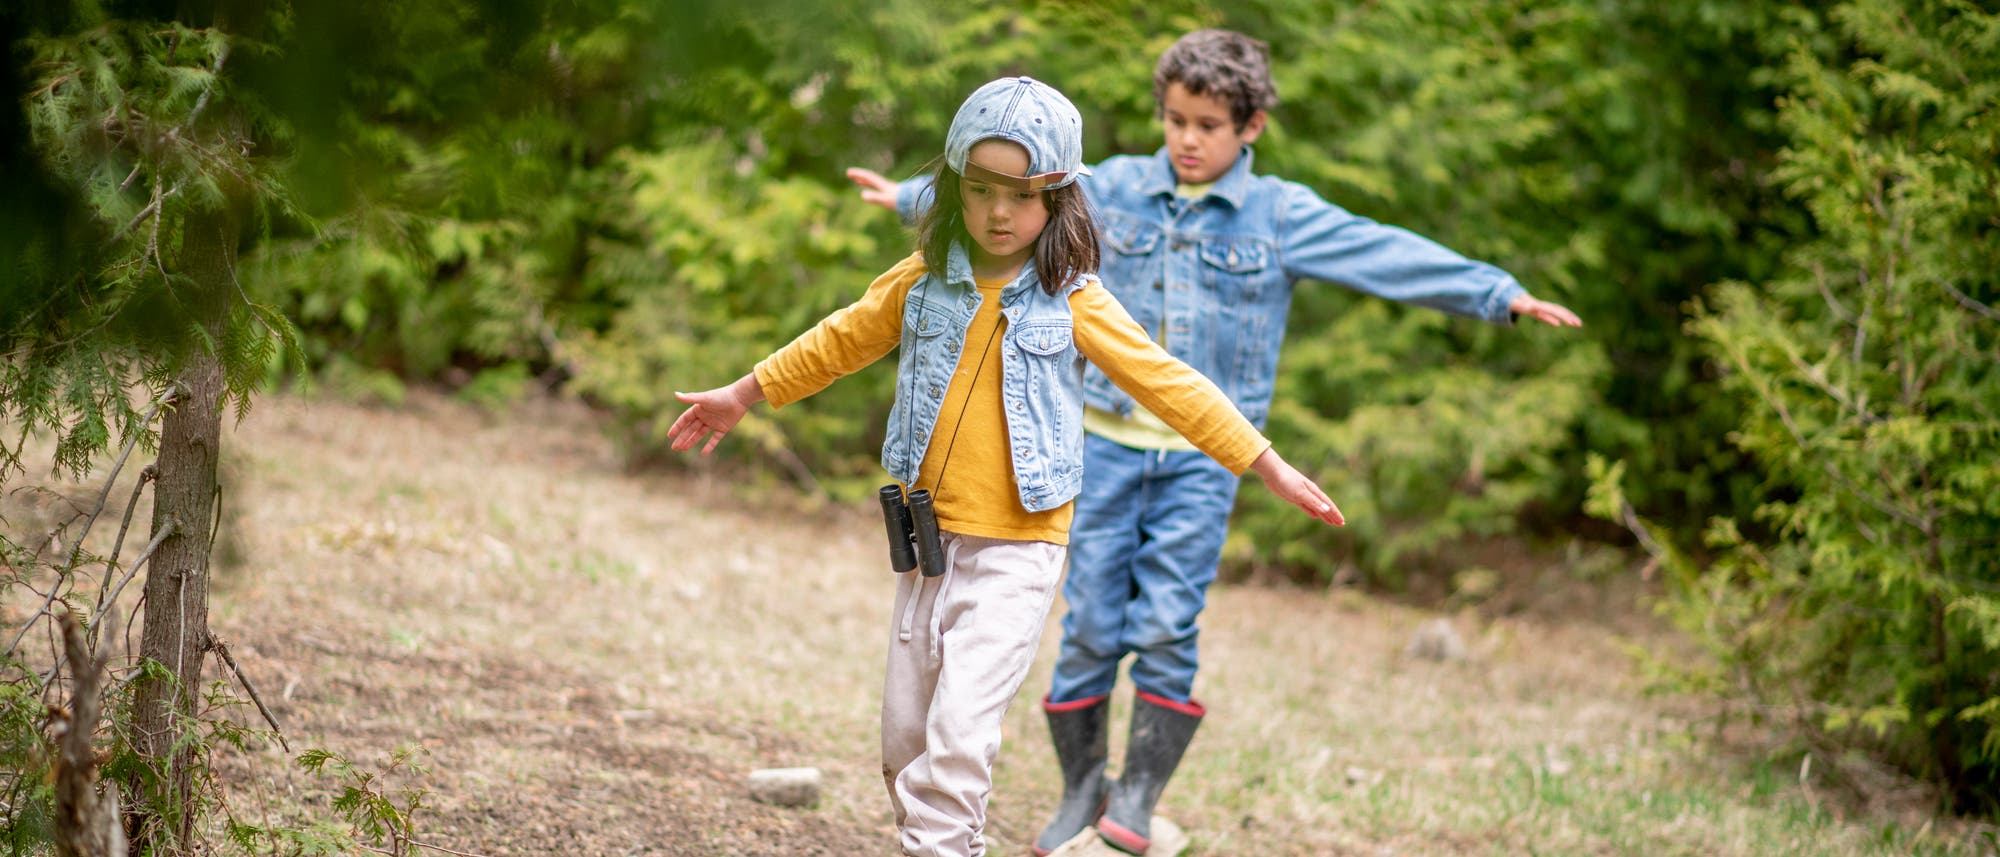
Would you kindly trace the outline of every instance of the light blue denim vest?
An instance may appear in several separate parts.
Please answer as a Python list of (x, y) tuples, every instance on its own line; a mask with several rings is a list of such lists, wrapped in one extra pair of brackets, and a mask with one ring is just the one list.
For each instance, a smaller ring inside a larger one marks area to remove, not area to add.
[[(1077, 496), (1081, 486), (1083, 454), (1083, 376), (1085, 360), (1075, 346), (1069, 296), (1096, 278), (1088, 275), (1049, 295), (1042, 289), (1032, 261), (999, 293), (1005, 330), (998, 348), (999, 366), (987, 365), (982, 371), (1000, 371), (1002, 399), (1014, 473), (1022, 506), (1031, 513), (1057, 508)], [(909, 486), (916, 481), (967, 336), (967, 330), (982, 301), (963, 247), (952, 245), (943, 278), (928, 273), (912, 287), (905, 302), (895, 395), (882, 452), (882, 466), (896, 479)], [(973, 477), (970, 473), (952, 474), (947, 463), (942, 482)]]
[[(1307, 186), (1252, 172), (1252, 154), (1247, 146), (1231, 169), (1200, 200), (1176, 197), (1177, 180), (1164, 148), (1151, 156), (1113, 156), (1080, 183), (1095, 208), (1105, 241), (1101, 272), (1103, 284), (1135, 320), (1174, 355), (1216, 383), (1249, 420), (1261, 429), (1268, 415), (1294, 284), (1302, 279), (1336, 283), (1367, 294), (1500, 324), (1511, 323), (1508, 302), (1525, 291), (1511, 275), (1487, 263), (1470, 260), (1420, 235), (1353, 214), (1325, 200)], [(1135, 401), (1093, 366), (1086, 373), (1085, 402), (1099, 409), (1129, 415)], [(928, 181), (904, 181), (898, 197), (899, 212), (908, 223), (929, 203)]]

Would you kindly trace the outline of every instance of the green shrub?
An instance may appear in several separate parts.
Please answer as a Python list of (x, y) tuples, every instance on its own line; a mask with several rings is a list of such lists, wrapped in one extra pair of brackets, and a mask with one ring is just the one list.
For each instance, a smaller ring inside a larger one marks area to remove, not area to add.
[[(1773, 711), (1818, 749), (1866, 748), (1944, 786), (1949, 804), (1962, 811), (2000, 811), (2000, 510), (2000, 247), (1991, 238), (2000, 217), (2000, 120), (2000, 16), (1951, 2), (1911, 4), (1861, 0), (1838, 5), (1820, 23), (1840, 38), (1833, 49), (1798, 39), (1784, 68), (1779, 120), (1789, 140), (1776, 176), (1811, 214), (1815, 233), (1786, 252), (1784, 268), (1766, 281), (1725, 283), (1695, 307), (1690, 327), (1722, 370), (1722, 386), (1741, 411), (1730, 437), (1753, 461), (1760, 488), (1754, 513), (1714, 518), (1703, 535), (1706, 564), (1668, 553), (1680, 581), (1670, 611), (1713, 657), (1710, 670), (1682, 676), (1687, 683)], [(1616, 469), (1605, 469), (1595, 512), (1620, 517)]]

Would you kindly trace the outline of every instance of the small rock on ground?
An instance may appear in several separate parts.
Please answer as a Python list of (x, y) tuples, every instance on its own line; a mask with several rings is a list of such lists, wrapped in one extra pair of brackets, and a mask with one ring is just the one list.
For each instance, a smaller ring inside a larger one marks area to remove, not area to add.
[(1450, 620), (1445, 618), (1435, 618), (1424, 623), (1414, 632), (1406, 650), (1407, 655), (1437, 661), (1463, 661), (1467, 655), (1467, 646)]
[[(1151, 843), (1145, 857), (1176, 857), (1188, 848), (1189, 840), (1186, 834), (1172, 821), (1156, 814), (1150, 822)], [(1049, 857), (1131, 857), (1125, 853), (1112, 847), (1101, 839), (1094, 828), (1087, 828), (1051, 853)]]
[(751, 772), (748, 779), (749, 790), (753, 799), (764, 803), (782, 806), (799, 807), (815, 804), (818, 800), (821, 776), (818, 769), (813, 767), (764, 769)]

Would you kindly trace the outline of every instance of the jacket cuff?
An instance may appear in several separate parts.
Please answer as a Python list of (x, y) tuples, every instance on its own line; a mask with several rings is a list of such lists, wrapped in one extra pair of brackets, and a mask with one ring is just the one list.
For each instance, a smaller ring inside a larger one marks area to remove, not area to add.
[(1525, 288), (1510, 275), (1503, 275), (1490, 291), (1488, 300), (1483, 308), (1482, 317), (1489, 322), (1504, 326), (1512, 326), (1514, 321), (1512, 312), (1508, 308), (1515, 298), (1528, 293)]
[(897, 194), (897, 210), (900, 221), (905, 226), (913, 226), (932, 202), (931, 193), (932, 179), (927, 176), (919, 176), (899, 183)]

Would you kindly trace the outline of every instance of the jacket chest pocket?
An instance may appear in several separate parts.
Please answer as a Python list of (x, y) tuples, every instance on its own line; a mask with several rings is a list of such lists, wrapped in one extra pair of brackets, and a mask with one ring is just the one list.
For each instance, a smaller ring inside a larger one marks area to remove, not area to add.
[(1105, 223), (1103, 235), (1106, 243), (1115, 253), (1131, 256), (1140, 256), (1152, 253), (1162, 239), (1159, 228), (1134, 220), (1118, 218)]
[(1228, 293), (1232, 290), (1249, 292), (1236, 297), (1254, 300), (1258, 281), (1266, 269), (1271, 266), (1273, 253), (1268, 244), (1252, 239), (1210, 239), (1202, 242), (1198, 252), (1204, 276), (1210, 286)]
[(1057, 357), (1068, 351), (1072, 343), (1073, 329), (1070, 322), (1026, 322), (1016, 331), (1014, 337), (1017, 346), (1027, 355), (1038, 357)]
[(920, 303), (914, 310), (905, 314), (905, 334), (922, 339), (929, 339), (937, 336), (951, 327), (954, 313), (952, 308), (932, 303)]

